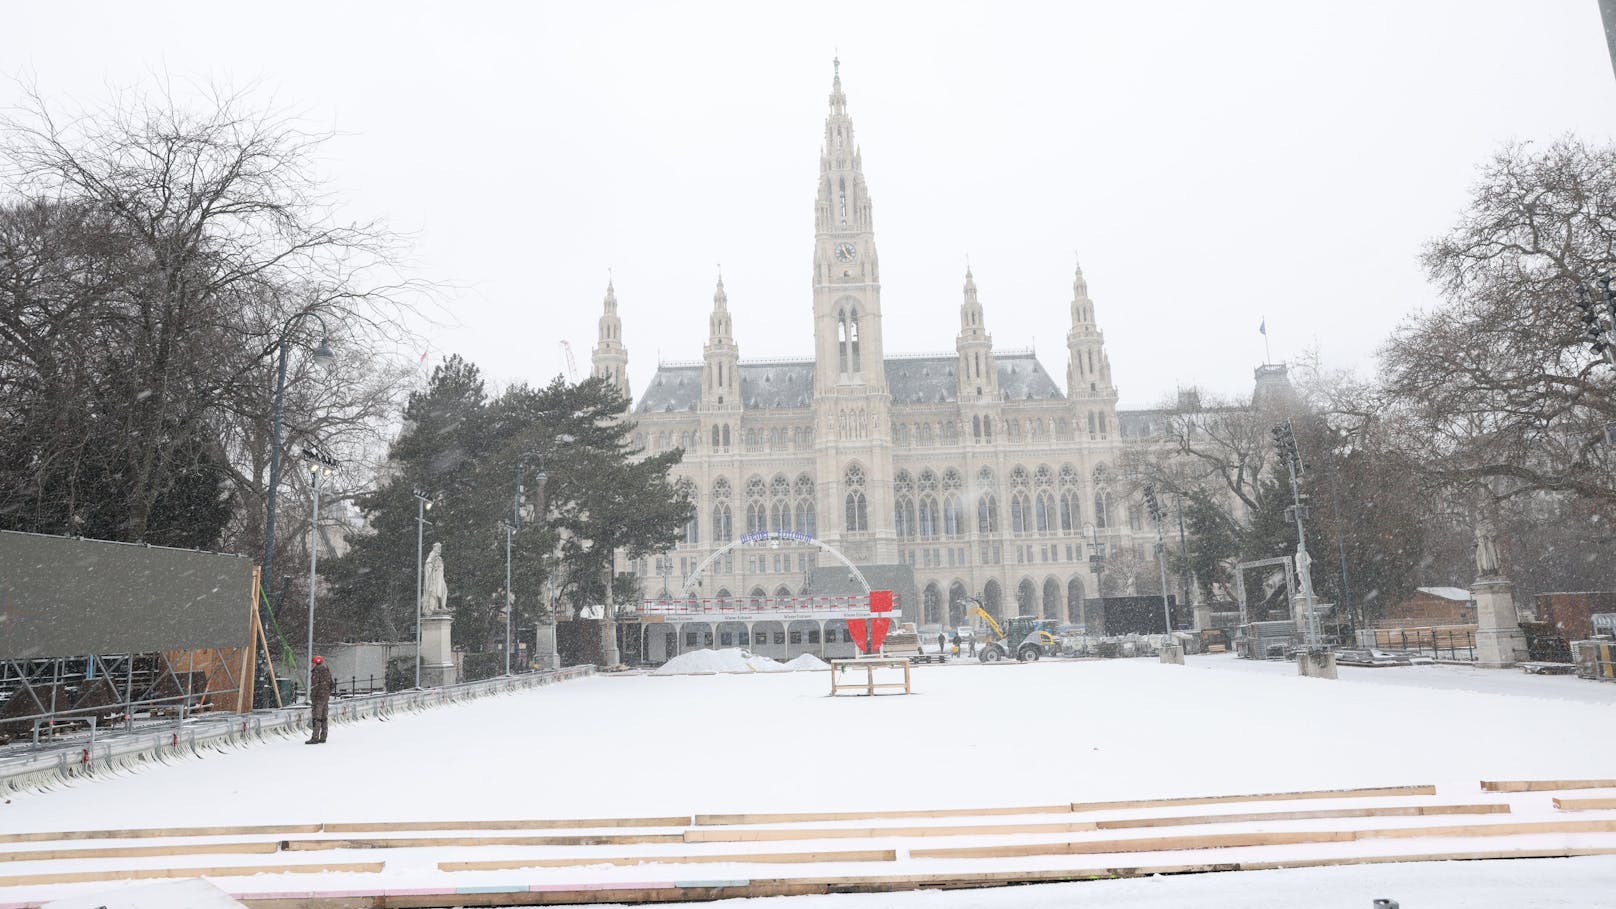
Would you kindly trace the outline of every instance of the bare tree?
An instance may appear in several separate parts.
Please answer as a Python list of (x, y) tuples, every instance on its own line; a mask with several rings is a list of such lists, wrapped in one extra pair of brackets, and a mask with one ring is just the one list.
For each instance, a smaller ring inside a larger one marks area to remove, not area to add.
[(101, 534), (132, 540), (150, 539), (155, 512), (224, 499), (234, 510), (229, 544), (251, 544), (262, 518), (275, 355), (286, 345), (318, 344), (322, 325), (344, 366), (325, 381), (295, 374), (306, 366), (295, 357), (286, 408), (287, 448), (304, 441), (362, 452), (371, 446), (397, 404), (399, 369), (389, 363), (417, 286), (396, 274), (397, 244), (379, 224), (338, 222), (312, 166), (322, 138), (287, 117), (255, 111), (244, 96), (216, 92), (190, 107), (167, 95), (123, 94), (99, 108), (62, 115), (34, 91), (26, 107), (0, 118), (0, 170), (10, 191), (0, 230), (0, 415), (27, 434), (21, 469), (0, 481), (0, 516), (28, 513), (31, 529), (83, 533), (86, 503), (78, 493), (91, 461), (100, 461), (95, 506), (120, 520)]
[(1411, 319), (1395, 333), (1383, 350), (1384, 388), (1380, 407), (1386, 426), (1429, 483), (1446, 490), (1478, 494), (1494, 502), (1545, 491), (1573, 493), (1616, 515), (1616, 486), (1603, 426), (1616, 418), (1616, 374), (1584, 344), (1573, 300), (1576, 289), (1616, 263), (1616, 149), (1567, 138), (1543, 147), (1522, 144), (1504, 148), (1484, 169), (1468, 209), (1453, 230), (1427, 247), (1424, 265), (1445, 296), (1445, 303)]

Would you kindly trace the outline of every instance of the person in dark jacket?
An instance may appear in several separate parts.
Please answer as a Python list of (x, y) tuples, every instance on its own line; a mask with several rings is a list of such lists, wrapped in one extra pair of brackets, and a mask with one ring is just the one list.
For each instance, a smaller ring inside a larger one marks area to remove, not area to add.
[(332, 674), (321, 656), (316, 655), (311, 660), (312, 666), (309, 692), (311, 708), (311, 737), (305, 744), (316, 744), (325, 743), (327, 738), (329, 702), (335, 686)]

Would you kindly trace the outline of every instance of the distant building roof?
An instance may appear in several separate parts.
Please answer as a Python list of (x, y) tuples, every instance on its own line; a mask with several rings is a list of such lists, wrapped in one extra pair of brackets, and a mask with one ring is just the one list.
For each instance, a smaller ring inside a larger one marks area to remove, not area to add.
[[(804, 408), (811, 405), (815, 362), (806, 360), (741, 361), (740, 370), (742, 405), (754, 409)], [(958, 400), (957, 360), (953, 354), (888, 357), (884, 363), (888, 387), (894, 404), (951, 403)], [(636, 407), (637, 414), (693, 410), (699, 401), (703, 364), (697, 362), (661, 363)], [(1064, 395), (1031, 351), (995, 354), (1001, 391), (1006, 401), (1062, 399)]]
[(1423, 587), (1417, 588), (1417, 592), (1457, 601), (1468, 601), (1472, 599), (1472, 595), (1470, 591), (1464, 588), (1445, 586), (1438, 587)]

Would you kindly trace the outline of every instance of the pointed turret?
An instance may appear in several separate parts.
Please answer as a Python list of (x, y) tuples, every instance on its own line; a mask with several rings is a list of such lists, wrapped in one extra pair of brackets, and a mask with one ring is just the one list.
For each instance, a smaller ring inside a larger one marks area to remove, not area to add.
[(1079, 263), (1074, 275), (1071, 309), (1072, 326), (1068, 334), (1068, 395), (1077, 409), (1078, 426), (1086, 429), (1089, 439), (1107, 439), (1117, 428), (1115, 409), (1118, 394), (1112, 383), (1111, 372), (1103, 335), (1099, 328), (1085, 278)]
[(958, 382), (958, 399), (962, 404), (970, 402), (990, 402), (999, 399), (996, 365), (993, 357), (991, 335), (986, 331), (984, 315), (973, 274), (969, 266), (966, 271), (960, 315), (960, 330), (956, 340), (956, 349), (959, 355)]
[(713, 297), (713, 306), (709, 321), (709, 338), (704, 347), (704, 378), (702, 396), (703, 409), (732, 408), (740, 406), (739, 352), (732, 333), (731, 316), (727, 308), (727, 295), (720, 275)]
[(622, 330), (613, 283), (610, 279), (603, 303), (603, 312), (598, 323), (598, 341), (592, 352), (592, 375), (610, 380), (624, 396), (632, 401), (627, 374), (628, 353), (622, 341)]

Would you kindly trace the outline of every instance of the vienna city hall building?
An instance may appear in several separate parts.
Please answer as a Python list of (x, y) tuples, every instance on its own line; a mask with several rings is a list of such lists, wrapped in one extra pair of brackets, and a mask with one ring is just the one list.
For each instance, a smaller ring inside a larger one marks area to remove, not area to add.
[[(637, 439), (650, 454), (680, 447), (686, 454), (675, 472), (696, 503), (696, 517), (673, 552), (634, 565), (648, 598), (682, 594), (692, 570), (727, 543), (753, 531), (790, 530), (825, 542), (859, 565), (912, 570), (916, 597), (901, 604), (906, 619), (929, 629), (966, 623), (964, 599), (979, 597), (990, 612), (1081, 621), (1083, 599), (1098, 595), (1090, 559), (1092, 541), (1114, 552), (1138, 546), (1148, 559), (1155, 531), (1139, 521), (1115, 474), (1127, 413), (1119, 414), (1103, 337), (1080, 268), (1073, 280), (1067, 341), (1070, 362), (1063, 389), (1029, 350), (995, 349), (972, 273), (965, 273), (953, 354), (889, 354), (884, 338), (880, 268), (871, 200), (838, 72), (829, 99), (815, 204), (812, 295), (814, 338), (813, 355), (797, 359), (743, 360), (721, 278), (713, 298), (708, 337), (699, 360), (663, 362), (633, 408)], [(738, 546), (702, 570), (699, 596), (727, 598), (792, 596), (807, 591), (815, 566), (831, 564), (814, 545), (788, 542), (771, 546)], [(594, 374), (613, 380), (628, 395), (627, 358), (614, 291), (609, 286), (592, 361)]]

